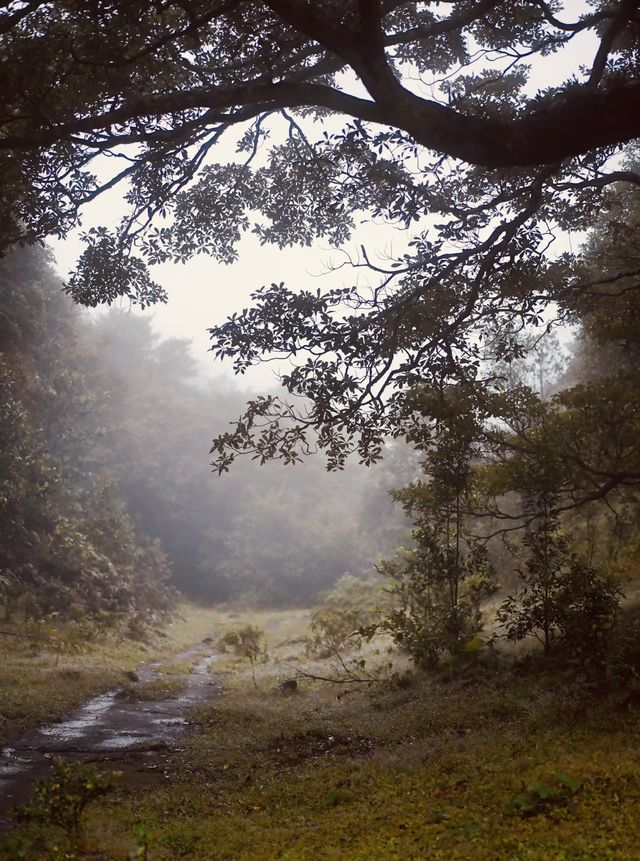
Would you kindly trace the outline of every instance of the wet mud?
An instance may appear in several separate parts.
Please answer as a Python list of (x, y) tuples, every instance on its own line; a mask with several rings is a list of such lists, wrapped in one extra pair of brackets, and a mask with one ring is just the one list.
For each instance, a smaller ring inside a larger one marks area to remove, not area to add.
[[(171, 746), (186, 728), (188, 710), (195, 704), (213, 699), (220, 692), (221, 684), (210, 673), (210, 668), (220, 656), (211, 652), (211, 647), (200, 644), (175, 656), (175, 660), (196, 660), (190, 674), (169, 676), (184, 681), (185, 688), (173, 697), (154, 701), (134, 700), (120, 696), (121, 688), (96, 696), (66, 720), (27, 732), (15, 739), (0, 752), (0, 832), (13, 827), (12, 808), (29, 800), (33, 780), (47, 776), (54, 758), (61, 757), (76, 762), (101, 764), (108, 768), (144, 773), (157, 769), (159, 752)], [(139, 683), (169, 678), (157, 670), (162, 665), (157, 661), (138, 670)]]

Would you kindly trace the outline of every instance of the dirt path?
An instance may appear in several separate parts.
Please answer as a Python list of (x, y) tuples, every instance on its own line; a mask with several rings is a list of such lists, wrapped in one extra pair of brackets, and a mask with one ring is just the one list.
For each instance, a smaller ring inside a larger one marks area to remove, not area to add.
[[(209, 668), (220, 657), (204, 644), (199, 644), (175, 656), (176, 661), (199, 659), (189, 674), (170, 676), (185, 682), (185, 689), (173, 698), (150, 701), (129, 701), (118, 696), (119, 690), (113, 690), (92, 699), (67, 720), (24, 733), (0, 752), (0, 832), (12, 827), (11, 809), (29, 798), (34, 779), (46, 776), (56, 755), (78, 762), (93, 762), (126, 766), (142, 773), (158, 768), (158, 752), (170, 745), (184, 729), (186, 722), (185, 714), (192, 705), (212, 699), (219, 693), (221, 683), (209, 674)], [(168, 678), (157, 671), (161, 663), (152, 663), (138, 671), (139, 683)]]

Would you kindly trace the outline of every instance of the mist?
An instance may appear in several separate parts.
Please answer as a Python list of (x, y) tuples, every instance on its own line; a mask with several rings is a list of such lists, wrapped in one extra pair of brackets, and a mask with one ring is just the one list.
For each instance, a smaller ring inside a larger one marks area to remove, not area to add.
[[(24, 512), (29, 491), (24, 483), (25, 500), (14, 500), (16, 531), (6, 530), (4, 553), (23, 558), (6, 585), (16, 607), (63, 613), (76, 604), (91, 615), (121, 610), (122, 596), (115, 603), (111, 591), (138, 591), (136, 554), (152, 547), (163, 561), (150, 575), (153, 586), (131, 611), (145, 616), (144, 601), (166, 588), (199, 602), (248, 601), (255, 606), (309, 605), (347, 573), (359, 579), (372, 575), (377, 560), (400, 543), (407, 529), (387, 494), (391, 484), (417, 468), (416, 455), (397, 446), (389, 463), (368, 469), (350, 461), (342, 472), (328, 472), (320, 457), (294, 465), (264, 464), (241, 457), (229, 473), (218, 476), (208, 463), (211, 440), (239, 416), (252, 392), (238, 389), (225, 377), (204, 378), (194, 359), (189, 340), (159, 337), (148, 318), (114, 309), (98, 315), (80, 311), (66, 295), (44, 249), (15, 250), (3, 261), (1, 282), (2, 350), (6, 383), (14, 391), (15, 407), (32, 438), (30, 474), (22, 479), (37, 483), (41, 511)], [(113, 582), (97, 591), (87, 583), (85, 558), (71, 574), (68, 557), (58, 566), (55, 546), (46, 548), (50, 561), (47, 587), (28, 574), (44, 551), (45, 536), (59, 533), (103, 556)], [(24, 457), (4, 450), (4, 474), (15, 485)], [(131, 558), (122, 556), (123, 530), (127, 533)]]

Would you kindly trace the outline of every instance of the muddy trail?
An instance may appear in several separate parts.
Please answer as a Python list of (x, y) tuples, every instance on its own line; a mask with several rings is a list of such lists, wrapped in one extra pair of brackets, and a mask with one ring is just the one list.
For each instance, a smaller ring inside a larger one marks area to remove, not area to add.
[(13, 827), (12, 809), (30, 798), (33, 780), (47, 776), (54, 758), (59, 757), (76, 762), (93, 763), (117, 770), (136, 773), (142, 783), (145, 773), (154, 775), (161, 766), (161, 752), (169, 747), (185, 729), (188, 711), (193, 705), (213, 699), (220, 692), (220, 682), (210, 675), (210, 668), (221, 655), (211, 653), (211, 646), (199, 644), (176, 655), (174, 661), (195, 661), (190, 673), (166, 675), (158, 670), (167, 661), (148, 664), (137, 671), (136, 685), (169, 678), (182, 681), (185, 687), (175, 696), (158, 700), (136, 700), (134, 685), (131, 689), (135, 697), (126, 697), (129, 688), (125, 686), (94, 697), (67, 720), (29, 731), (14, 739), (0, 753), (0, 832)]

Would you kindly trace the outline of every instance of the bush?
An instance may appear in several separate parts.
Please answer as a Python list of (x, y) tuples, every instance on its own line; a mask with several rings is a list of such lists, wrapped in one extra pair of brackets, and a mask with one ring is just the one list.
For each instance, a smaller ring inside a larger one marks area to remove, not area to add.
[(80, 829), (82, 814), (89, 803), (107, 793), (112, 787), (110, 778), (92, 766), (74, 764), (58, 757), (53, 764), (52, 772), (49, 778), (35, 782), (32, 801), (17, 810), (17, 819), (24, 821), (32, 821), (47, 825), (59, 826), (71, 834), (77, 834)]
[(374, 579), (362, 580), (347, 574), (340, 578), (333, 589), (324, 595), (322, 605), (312, 613), (310, 624), (310, 635), (307, 640), (306, 650), (308, 655), (323, 658), (334, 656), (348, 648), (360, 648), (362, 641), (362, 629), (372, 625), (381, 613), (379, 606), (384, 595), (379, 584)]
[(397, 602), (396, 606), (378, 628), (390, 633), (395, 643), (407, 651), (416, 665), (426, 669), (435, 667), (444, 653), (456, 656), (475, 653), (482, 644), (479, 636), (482, 630), (481, 602), (495, 590), (493, 572), (483, 545), (469, 541), (465, 551), (454, 560), (438, 534), (422, 526), (416, 549), (406, 551), (394, 560), (382, 563), (379, 570), (391, 578), (393, 582), (390, 593)]
[(622, 594), (614, 578), (587, 564), (570, 551), (568, 539), (557, 532), (557, 523), (551, 522), (541, 526), (526, 539), (530, 554), (523, 570), (519, 572), (524, 585), (516, 595), (508, 596), (499, 609), (497, 617), (508, 639), (516, 641), (533, 634), (542, 644), (547, 655), (555, 648), (561, 647), (586, 668), (602, 670), (609, 636), (613, 626)]
[(310, 627), (311, 636), (307, 639), (306, 650), (307, 654), (319, 658), (327, 658), (338, 654), (348, 648), (359, 648), (362, 642), (362, 637), (359, 630), (364, 624), (360, 613), (356, 610), (331, 607), (317, 609), (311, 616)]
[(236, 655), (248, 658), (251, 665), (253, 681), (257, 687), (255, 675), (255, 663), (259, 658), (268, 659), (265, 643), (265, 635), (263, 630), (255, 626), (247, 625), (236, 631), (229, 631), (218, 641), (218, 645), (222, 647), (230, 646)]

